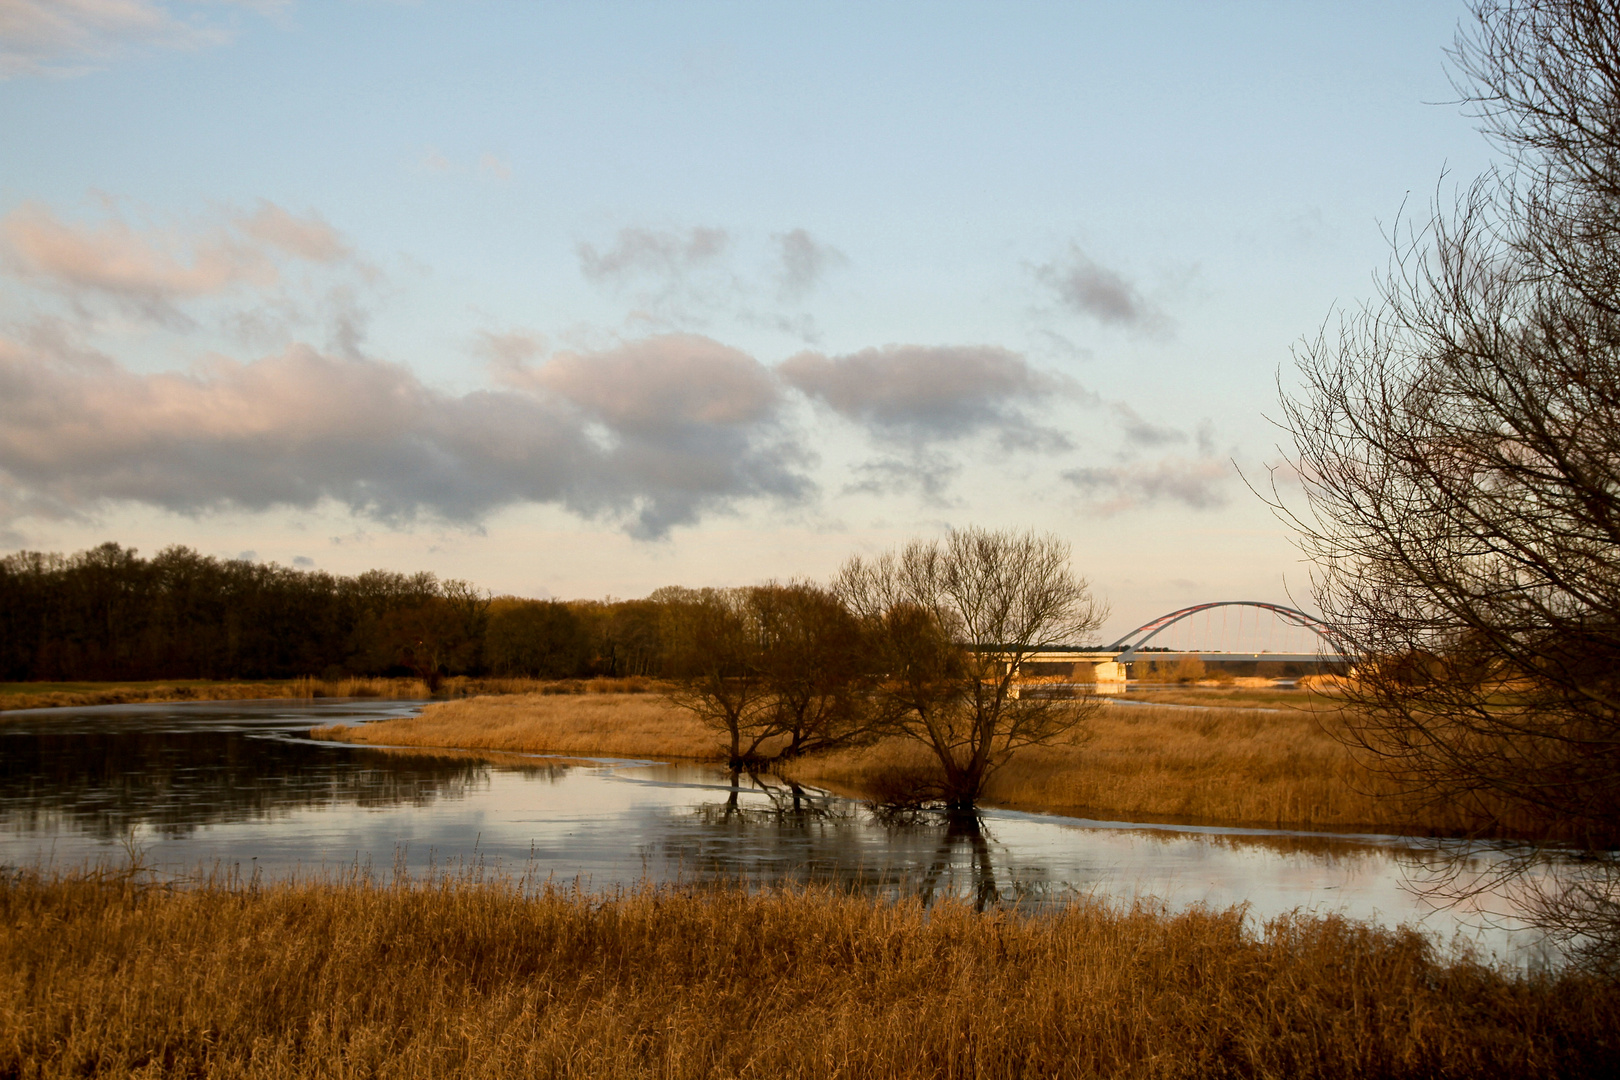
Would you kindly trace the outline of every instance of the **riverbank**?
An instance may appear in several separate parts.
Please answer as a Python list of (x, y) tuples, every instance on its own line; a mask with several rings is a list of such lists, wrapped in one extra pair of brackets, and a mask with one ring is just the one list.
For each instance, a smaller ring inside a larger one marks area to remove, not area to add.
[(275, 699), (362, 698), (409, 700), (448, 699), (519, 694), (578, 694), (590, 692), (645, 692), (654, 685), (647, 679), (553, 680), (451, 677), (443, 679), (435, 689), (422, 679), (350, 677), (338, 679), (244, 680), (239, 681), (181, 680), (116, 683), (80, 682), (48, 683), (0, 683), (0, 723), (6, 712), (31, 709), (146, 703)]
[[(1458, 835), (1469, 823), (1441, 808), (1411, 808), (1388, 796), (1386, 782), (1358, 764), (1334, 734), (1345, 719), (1332, 700), (1277, 692), (1233, 691), (1237, 701), (1265, 701), (1253, 708), (1188, 708), (1167, 704), (1103, 704), (1076, 740), (1022, 750), (992, 780), (985, 802), (1008, 808), (1104, 819), (1353, 832)], [(463, 700), (427, 706), (420, 715), (358, 726), (315, 729), (314, 737), (352, 743), (588, 756), (725, 760), (718, 734), (658, 694), (527, 695)], [(870, 799), (933, 767), (926, 749), (904, 740), (888, 740), (872, 746), (794, 760), (778, 768), (783, 778)], [(1217, 692), (1195, 699), (1217, 704), (1225, 699)]]
[(879, 903), (824, 891), (650, 889), (603, 898), (547, 887), (525, 898), (513, 884), (462, 879), (382, 887), (360, 881), (155, 887), (121, 875), (54, 878), (15, 874), (0, 884), (0, 1075), (59, 1077), (90, 1075), (716, 1077), (1202, 1077), (1216, 1075), (1315, 1077), (1607, 1076), (1620, 1020), (1620, 989), (1575, 975), (1514, 977), (1465, 961), (1441, 962), (1419, 935), (1300, 915), (1248, 930), (1241, 909), (1164, 914), (1081, 902), (1056, 915), (978, 914), (961, 904)]

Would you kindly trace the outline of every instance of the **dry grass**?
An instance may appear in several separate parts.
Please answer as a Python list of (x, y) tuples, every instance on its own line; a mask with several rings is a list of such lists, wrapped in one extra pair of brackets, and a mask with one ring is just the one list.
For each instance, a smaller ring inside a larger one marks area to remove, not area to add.
[(503, 697), (485, 697), (428, 705), (419, 716), (390, 719), (353, 727), (333, 726), (314, 729), (313, 737), (347, 743), (638, 758), (682, 757), (724, 760), (726, 752), (718, 734), (660, 694), (595, 692), (584, 694), (526, 694)]
[(201, 680), (162, 682), (112, 683), (22, 683), (0, 684), (0, 721), (4, 712), (16, 710), (138, 703), (308, 697), (302, 680), (263, 682), (220, 682)]
[[(1358, 764), (1332, 733), (1344, 720), (1331, 706), (1272, 713), (1234, 709), (1196, 710), (1104, 704), (1084, 731), (1087, 739), (1022, 750), (991, 781), (985, 800), (997, 806), (1108, 819), (1409, 834), (1457, 835), (1469, 828), (1467, 820), (1443, 810), (1415, 808), (1391, 797), (1387, 783)], [(927, 751), (917, 744), (892, 739), (869, 749), (836, 753), (792, 763), (782, 771), (791, 779), (858, 795), (892, 786), (891, 774), (924, 773), (931, 767)], [(1534, 825), (1519, 822), (1519, 835), (1535, 835)], [(1503, 832), (1512, 833), (1516, 823), (1509, 819)]]
[(1520, 1077), (1609, 1075), (1620, 1016), (1620, 989), (1574, 977), (1513, 978), (1466, 962), (1440, 963), (1418, 936), (1326, 918), (1293, 917), (1247, 933), (1241, 910), (1165, 914), (1081, 903), (1049, 918), (975, 913), (961, 905), (882, 904), (820, 891), (757, 892), (650, 889), (607, 899), (462, 880), (380, 888), (356, 882), (162, 889), (117, 879), (23, 877), (0, 884), (0, 1075), (22, 1077), (145, 1076), (315, 1077), (981, 1077)]
[(290, 698), (299, 699), (348, 697), (412, 700), (518, 694), (646, 693), (657, 689), (659, 684), (641, 678), (551, 681), (522, 678), (479, 678), (457, 677), (444, 679), (435, 694), (422, 679), (408, 678), (351, 677), (335, 680), (309, 678), (275, 681), (237, 681), (186, 680), (121, 683), (0, 683), (0, 712), (27, 709), (142, 703)]
[[(1232, 708), (1189, 709), (1104, 704), (1077, 741), (1021, 750), (992, 781), (985, 798), (991, 805), (1109, 819), (1410, 834), (1456, 835), (1467, 831), (1468, 821), (1442, 810), (1414, 808), (1390, 796), (1387, 783), (1357, 764), (1333, 733), (1344, 719), (1330, 701), (1272, 693), (1265, 712)], [(421, 716), (315, 730), (316, 737), (354, 743), (571, 755), (724, 760), (720, 736), (658, 694), (581, 696), (530, 695), (471, 699), (427, 706)], [(933, 761), (922, 745), (896, 739), (785, 763), (777, 770), (786, 778), (866, 799), (893, 790), (909, 775), (930, 775)], [(1533, 825), (1506, 820), (1502, 834), (1536, 836)]]

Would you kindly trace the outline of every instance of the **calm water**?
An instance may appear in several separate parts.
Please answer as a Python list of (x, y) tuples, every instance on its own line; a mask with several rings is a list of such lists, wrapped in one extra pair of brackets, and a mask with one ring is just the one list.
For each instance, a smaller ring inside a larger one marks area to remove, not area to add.
[[(475, 865), (604, 889), (651, 880), (833, 881), (877, 895), (959, 895), (984, 903), (1050, 904), (1081, 894), (1160, 901), (1171, 906), (1247, 904), (1259, 920), (1290, 911), (1337, 912), (1387, 925), (1414, 924), (1446, 945), (1467, 940), (1504, 963), (1532, 967), (1554, 959), (1536, 933), (1514, 928), (1509, 901), (1497, 895), (1468, 910), (1434, 908), (1406, 885), (1444, 852), (1435, 842), (1383, 836), (1345, 836), (1117, 823), (986, 810), (977, 829), (927, 822), (885, 822), (850, 801), (765, 778), (731, 781), (723, 769), (610, 759), (587, 762), (515, 754), (493, 762), (471, 756), (351, 747), (306, 739), (311, 725), (361, 722), (414, 712), (415, 702), (279, 702), (143, 705), (12, 713), (0, 726), (0, 863), (65, 868), (122, 860), (138, 848), (150, 866), (175, 876), (218, 865), (274, 876), (369, 866), (379, 873)], [(1487, 872), (1500, 855), (1487, 849), (1466, 856), (1469, 872)]]

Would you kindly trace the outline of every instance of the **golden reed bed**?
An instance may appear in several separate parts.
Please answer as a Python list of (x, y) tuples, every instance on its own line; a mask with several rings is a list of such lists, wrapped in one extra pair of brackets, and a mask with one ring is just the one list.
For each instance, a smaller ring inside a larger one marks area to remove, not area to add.
[[(1023, 750), (992, 780), (986, 799), (994, 805), (1124, 820), (1170, 820), (1212, 824), (1448, 835), (1462, 831), (1467, 823), (1440, 810), (1411, 808), (1389, 797), (1381, 780), (1358, 765), (1333, 733), (1344, 720), (1331, 702), (1281, 695), (1301, 704), (1270, 713), (1251, 709), (1186, 709), (1105, 704), (1075, 741)], [(317, 728), (316, 737), (352, 743), (644, 758), (683, 757), (723, 761), (723, 747), (715, 733), (658, 694), (591, 694), (473, 698), (427, 706), (421, 715), (352, 727)], [(872, 746), (798, 760), (780, 767), (786, 778), (867, 798), (898, 774), (930, 768), (927, 751), (913, 743), (892, 739)]]
[(603, 898), (547, 889), (526, 899), (513, 885), (462, 879), (382, 888), (359, 881), (158, 888), (119, 878), (23, 876), (0, 883), (0, 1076), (393, 1077), (933, 1078), (938, 1077), (1568, 1077), (1612, 1075), (1620, 989), (1574, 976), (1515, 978), (1466, 962), (1439, 962), (1419, 937), (1326, 918), (1289, 917), (1248, 933), (1241, 910), (1164, 914), (1081, 903), (1048, 917), (977, 913), (957, 904), (874, 903), (823, 891), (754, 892), (651, 889)]
[(441, 680), (436, 690), (418, 678), (347, 677), (329, 680), (309, 677), (275, 681), (227, 681), (193, 680), (122, 683), (0, 683), (0, 722), (5, 712), (19, 710), (138, 703), (266, 699), (371, 698), (407, 700), (513, 694), (645, 693), (658, 685), (647, 679), (544, 680), (521, 678), (454, 676)]

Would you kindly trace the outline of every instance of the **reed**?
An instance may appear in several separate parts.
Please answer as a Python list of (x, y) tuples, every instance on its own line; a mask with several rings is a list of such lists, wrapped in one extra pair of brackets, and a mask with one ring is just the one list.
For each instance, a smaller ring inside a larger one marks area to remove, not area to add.
[[(1240, 691), (1236, 701), (1264, 700), (1266, 707), (1190, 709), (1104, 703), (1074, 739), (1021, 750), (992, 780), (985, 797), (991, 805), (1106, 819), (1457, 836), (1472, 828), (1472, 822), (1441, 807), (1420, 807), (1397, 798), (1389, 782), (1360, 765), (1338, 738), (1346, 717), (1331, 700)], [(420, 716), (315, 730), (315, 737), (346, 742), (572, 755), (725, 760), (719, 735), (657, 694), (580, 696), (531, 695), (469, 699), (427, 706)], [(782, 777), (865, 799), (889, 795), (935, 767), (922, 745), (892, 738), (869, 746), (798, 759), (776, 766)], [(1504, 815), (1495, 834), (1538, 838), (1537, 824)]]
[(620, 692), (532, 693), (501, 697), (480, 697), (428, 705), (418, 716), (397, 718), (355, 726), (330, 726), (313, 729), (314, 738), (350, 743), (631, 758), (723, 758), (726, 752), (718, 734), (661, 694)]
[[(1478, 835), (1478, 821), (1448, 807), (1417, 804), (1398, 795), (1394, 783), (1360, 763), (1341, 740), (1347, 717), (1338, 707), (1322, 704), (1279, 711), (1104, 705), (1089, 723), (1067, 740), (1023, 749), (990, 780), (984, 800), (995, 806), (1101, 819), (1439, 836)], [(933, 763), (925, 747), (901, 740), (887, 740), (869, 748), (790, 762), (780, 770), (786, 778), (859, 796), (894, 789), (909, 776), (926, 775)], [(1487, 836), (1554, 839), (1540, 822), (1504, 810)]]
[(877, 903), (827, 891), (643, 889), (605, 897), (465, 877), (383, 887), (361, 880), (258, 884), (216, 881), (184, 890), (145, 886), (128, 876), (20, 877), (0, 885), (0, 1075), (21, 1077), (148, 1076), (314, 1077), (867, 1077), (1531, 1077), (1609, 1075), (1620, 990), (1573, 975), (1516, 977), (1465, 960), (1441, 961), (1418, 934), (1298, 915), (1250, 929), (1241, 909), (1176, 913), (1080, 902), (1054, 915), (979, 914), (960, 904)]
[(517, 694), (639, 694), (657, 691), (662, 685), (645, 678), (570, 680), (457, 676), (443, 679), (435, 692), (422, 679), (354, 676), (335, 679), (306, 677), (288, 680), (226, 682), (206, 680), (189, 680), (124, 683), (25, 683), (0, 684), (0, 713), (14, 710), (139, 703), (265, 699), (364, 698), (407, 700)]

